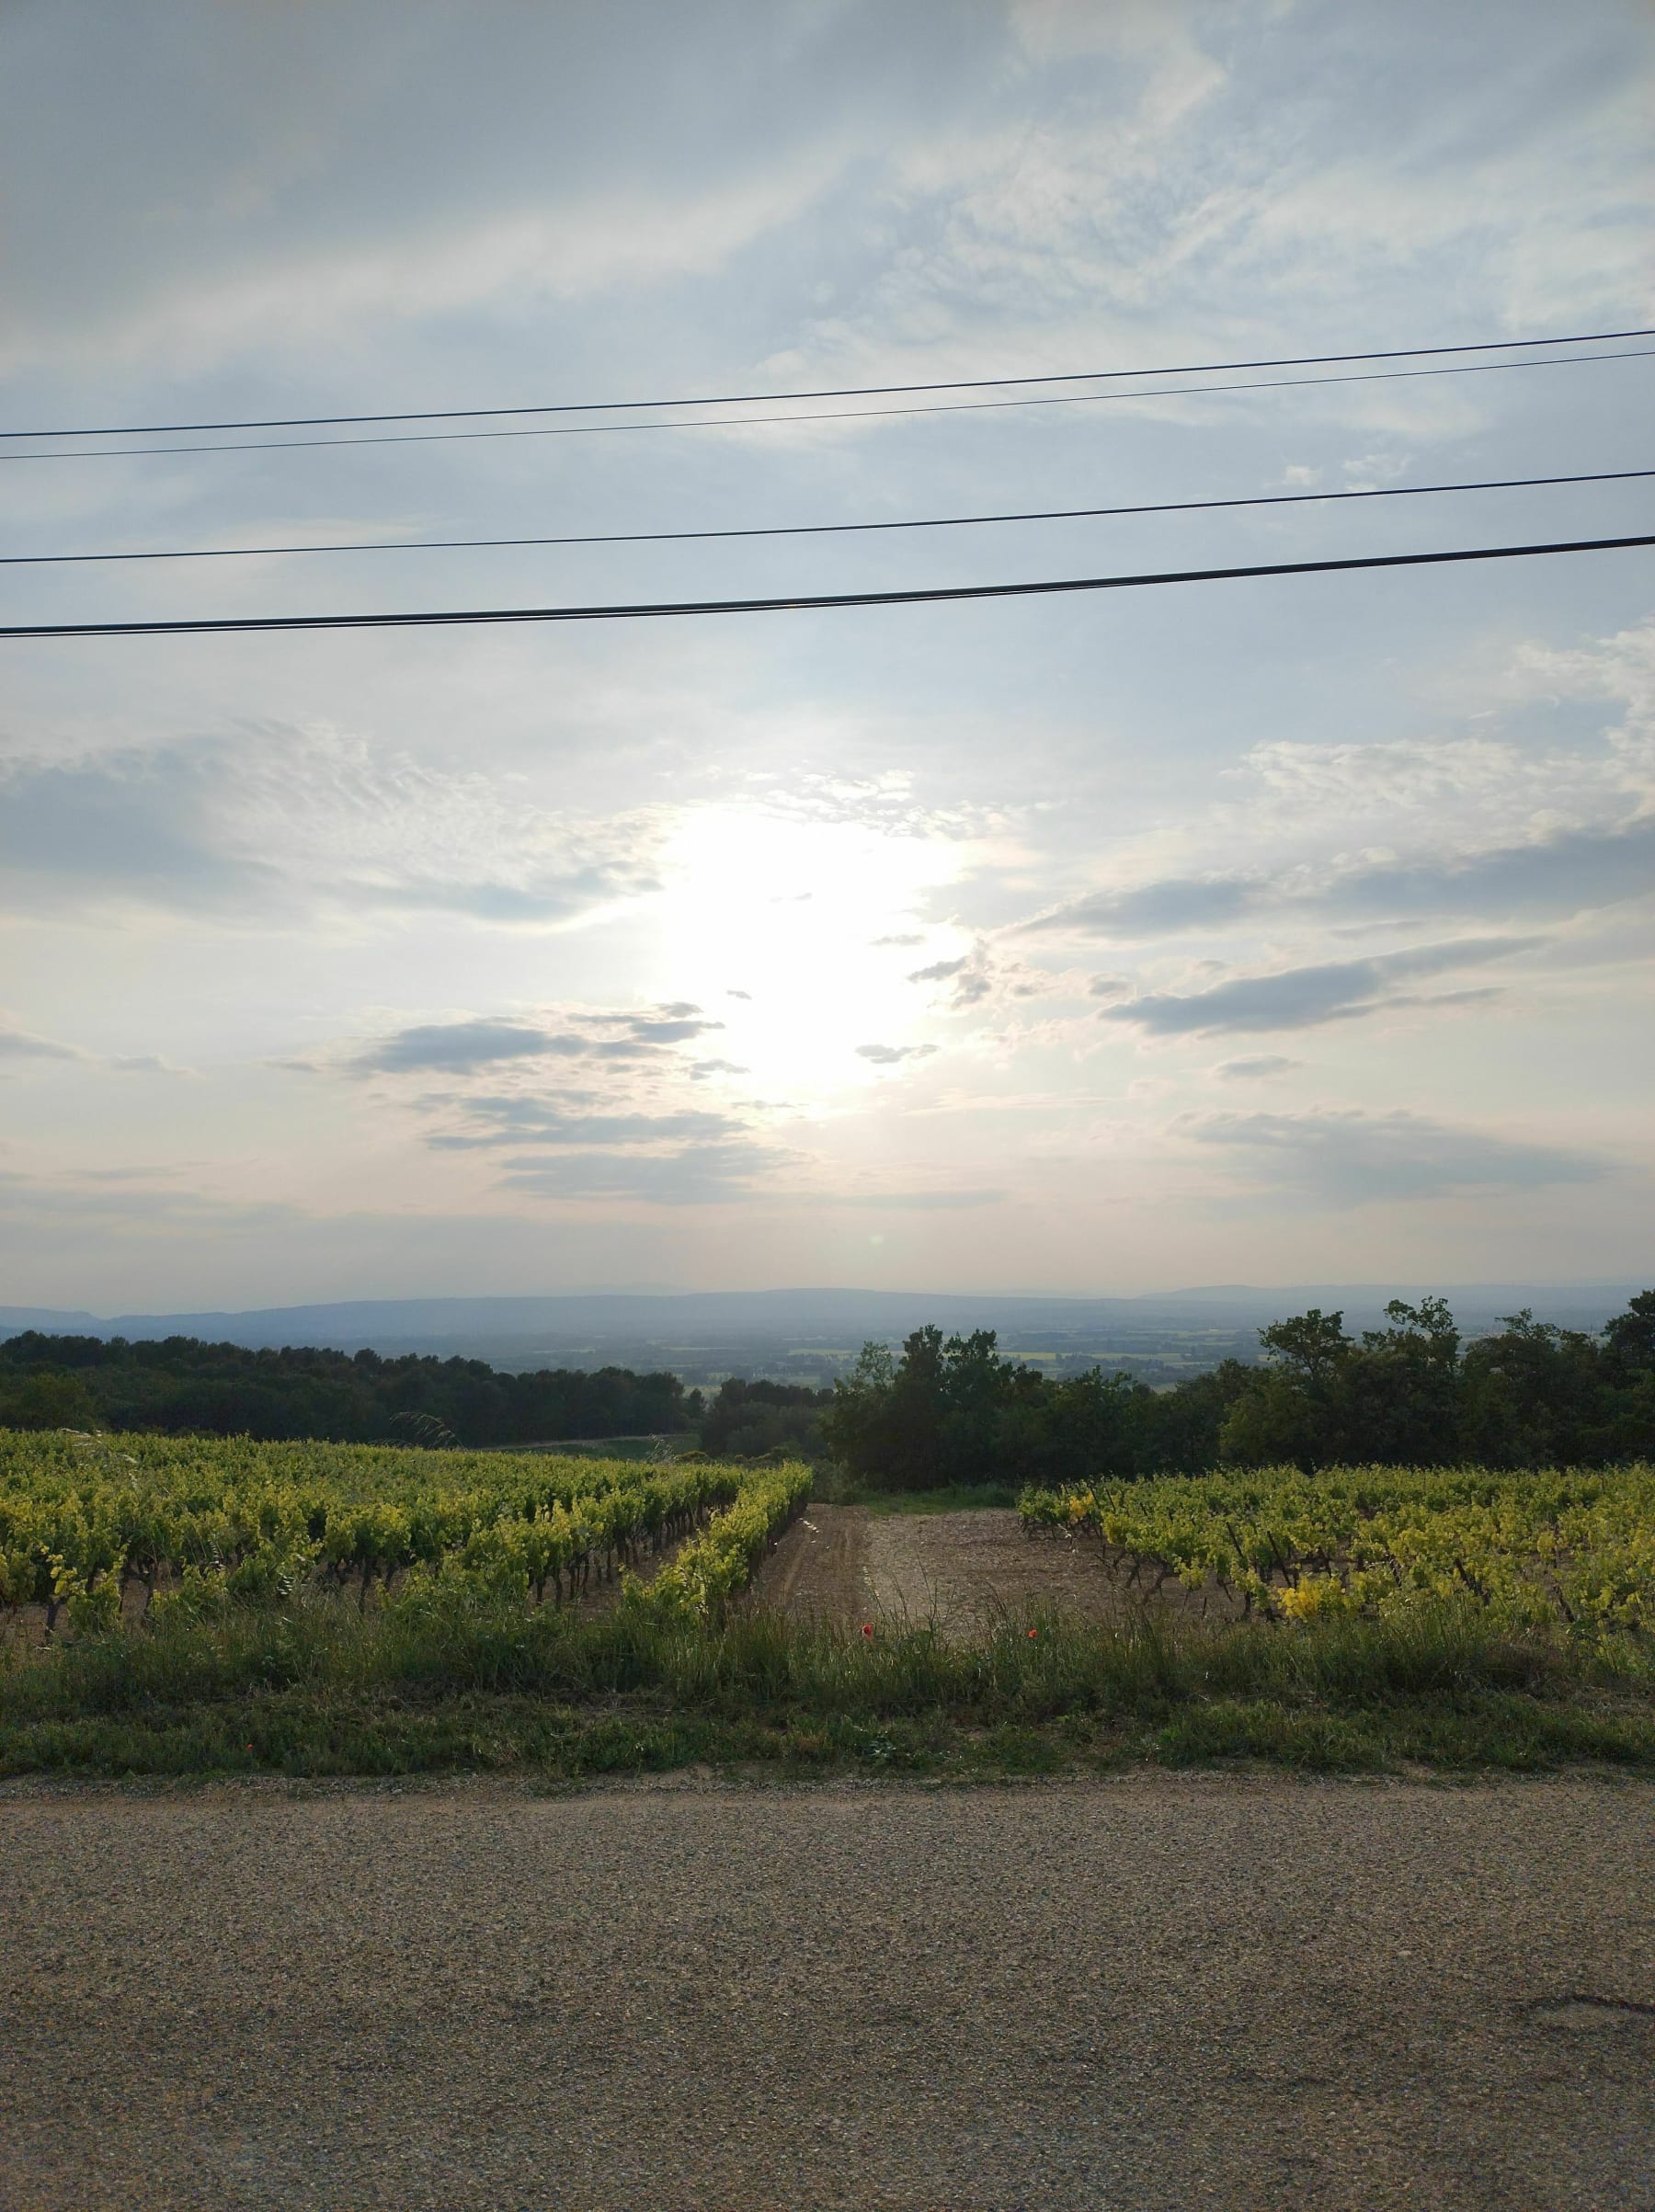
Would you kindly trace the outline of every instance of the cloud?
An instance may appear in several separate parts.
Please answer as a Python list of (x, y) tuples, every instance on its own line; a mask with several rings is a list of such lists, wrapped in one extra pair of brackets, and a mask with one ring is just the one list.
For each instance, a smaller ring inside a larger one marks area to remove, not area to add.
[[(432, 321), (485, 319), (511, 302), (519, 317), (570, 301), (716, 276), (728, 262), (807, 211), (896, 101), (894, 85), (864, 93), (837, 60), (838, 26), (780, 20), (766, 29), (770, 68), (804, 67), (813, 80), (806, 101), (754, 101), (748, 70), (714, 64), (751, 33), (740, 11), (716, 5), (690, 24), (654, 16), (645, 40), (604, 18), (480, 1), (470, 29), (391, 12), (368, 52), (343, 20), (227, 17), (202, 29), (188, 11), (164, 11), (143, 38), (118, 9), (106, 23), (99, 72), (75, 75), (72, 42), (37, 37), (30, 51), (36, 86), (77, 84), (82, 97), (66, 139), (48, 142), (35, 115), (13, 108), (6, 168), (30, 172), (55, 148), (64, 172), (50, 222), (29, 225), (17, 242), (10, 365), (109, 359), (158, 371), (371, 342), (406, 349)], [(918, 42), (884, 33), (875, 76), (923, 82)], [(124, 185), (116, 198), (96, 188), (100, 166), (115, 163)]]
[(415, 1025), (382, 1040), (349, 1063), (354, 1071), (363, 1073), (401, 1073), (434, 1070), (459, 1073), (515, 1059), (579, 1055), (589, 1050), (588, 1040), (568, 1033), (554, 1033), (521, 1023), (479, 1019), (451, 1023)]
[(1278, 1055), (1264, 1055), (1233, 1059), (1217, 1064), (1211, 1072), (1217, 1078), (1225, 1081), (1267, 1079), (1293, 1071), (1304, 1065), (1300, 1060)]
[(1261, 914), (1299, 911), (1348, 919), (1564, 918), (1648, 895), (1655, 890), (1655, 815), (1611, 827), (1558, 829), (1527, 841), (1476, 851), (1346, 868), (1308, 882), (1303, 868), (1275, 878), (1257, 874), (1169, 878), (1120, 892), (1091, 894), (1021, 924), (1022, 933), (1053, 933), (1117, 940), (1157, 938), (1211, 929)]
[(449, 1023), (414, 1025), (382, 1040), (348, 1063), (352, 1073), (396, 1074), (421, 1071), (468, 1072), (477, 1067), (543, 1057), (635, 1060), (654, 1056), (668, 1044), (688, 1041), (725, 1025), (701, 1018), (699, 1008), (679, 1002), (645, 1014), (578, 1012), (565, 1018), (589, 1030), (619, 1029), (619, 1036), (583, 1034), (572, 1028), (554, 1030), (511, 1020), (477, 1018)]
[(1154, 994), (1099, 1012), (1098, 1020), (1128, 1023), (1161, 1036), (1295, 1029), (1384, 1010), (1386, 1007), (1431, 1002), (1392, 992), (1395, 982), (1512, 956), (1542, 941), (1532, 938), (1461, 941), (1358, 960), (1298, 967), (1271, 975), (1239, 977), (1191, 995)]
[(1258, 896), (1258, 885), (1249, 878), (1215, 876), (1204, 878), (1170, 878), (1116, 892), (1097, 892), (1022, 924), (1023, 933), (1051, 933), (1124, 939), (1159, 936), (1225, 924), (1245, 914)]
[(987, 944), (978, 941), (968, 953), (910, 972), (907, 979), (913, 983), (953, 983), (944, 1001), (952, 1011), (962, 1012), (991, 1001), (1005, 1003), (1040, 997), (1059, 987), (1056, 979), (1044, 970), (991, 952)]
[(17, 909), (141, 905), (180, 913), (221, 912), (236, 920), (326, 907), (399, 913), (450, 912), (492, 926), (560, 927), (655, 887), (650, 824), (619, 816), (585, 828), (531, 806), (482, 774), (442, 772), (329, 729), (280, 724), (147, 747), (130, 746), (62, 761), (25, 757), (0, 767), (0, 872)]
[(880, 1043), (870, 1043), (854, 1047), (856, 1055), (876, 1065), (886, 1066), (932, 1055), (939, 1050), (937, 1044), (928, 1043), (896, 1046)]
[(1606, 1162), (1586, 1153), (1514, 1141), (1472, 1129), (1448, 1125), (1402, 1111), (1379, 1113), (1354, 1109), (1301, 1113), (1224, 1113), (1183, 1117), (1172, 1126), (1186, 1141), (1223, 1149), (1250, 1180), (1261, 1186), (1296, 1191), (1315, 1200), (1342, 1205), (1443, 1197), (1455, 1192), (1496, 1188), (1524, 1190), (1597, 1180), (1606, 1172)]
[(681, 1012), (669, 1013), (661, 1018), (639, 1018), (632, 1020), (629, 1026), (633, 1037), (645, 1043), (658, 1043), (680, 1042), (712, 1032), (723, 1030), (725, 1025), (720, 1021), (691, 1018), (699, 1009), (688, 1009)]
[(426, 1141), (438, 1148), (461, 1149), (531, 1145), (561, 1147), (629, 1146), (686, 1141), (705, 1142), (745, 1133), (746, 1125), (731, 1115), (689, 1110), (663, 1113), (633, 1112), (604, 1113), (571, 1112), (556, 1102), (527, 1097), (500, 1096), (468, 1099), (464, 1112), (470, 1129), (433, 1132)]
[(185, 1075), (191, 1072), (154, 1054), (100, 1055), (43, 1036), (7, 1026), (0, 1026), (0, 1069), (9, 1063), (40, 1062), (67, 1064), (120, 1074), (143, 1074)]
[(85, 1061), (88, 1056), (76, 1048), (57, 1043), (47, 1038), (7, 1027), (0, 1027), (0, 1062), (27, 1059), (76, 1062)]
[(82, 1226), (116, 1231), (202, 1227), (219, 1233), (257, 1229), (299, 1218), (299, 1209), (280, 1202), (232, 1200), (146, 1179), (143, 1170), (72, 1170), (54, 1179), (0, 1172), (0, 1218), (22, 1226), (79, 1229)]
[(508, 1162), (502, 1180), (507, 1186), (537, 1196), (560, 1200), (631, 1201), (668, 1206), (725, 1203), (753, 1198), (758, 1180), (789, 1162), (792, 1154), (754, 1142), (735, 1141), (687, 1147), (668, 1154), (626, 1151), (578, 1151), (545, 1158), (527, 1157)]
[(813, 1195), (812, 1203), (832, 1206), (889, 1210), (935, 1211), (972, 1209), (1003, 1203), (1008, 1194), (1002, 1190), (942, 1189), (869, 1192), (834, 1193), (822, 1196)]
[(1452, 860), (1369, 867), (1337, 879), (1315, 902), (1353, 917), (1398, 918), (1452, 916), (1501, 918), (1522, 915), (1561, 918), (1648, 895), (1655, 890), (1655, 815), (1617, 828), (1562, 830), (1543, 838)]

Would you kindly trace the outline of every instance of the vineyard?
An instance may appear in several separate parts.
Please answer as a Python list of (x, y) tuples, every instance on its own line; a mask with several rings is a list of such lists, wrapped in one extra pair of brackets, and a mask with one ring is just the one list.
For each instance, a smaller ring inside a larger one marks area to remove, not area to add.
[(37, 1608), (46, 1638), (110, 1632), (125, 1621), (203, 1615), (228, 1606), (276, 1606), (318, 1593), (350, 1597), (364, 1614), (371, 1602), (463, 1590), (534, 1607), (571, 1603), (676, 1544), (676, 1556), (646, 1584), (656, 1607), (708, 1615), (745, 1582), (753, 1562), (809, 1489), (809, 1470), (796, 1465), (623, 1462), (330, 1444), (0, 1431), (0, 1617), (13, 1628)]
[(1638, 1465), (1607, 1471), (1512, 1474), (1472, 1468), (1425, 1472), (1377, 1466), (1331, 1469), (1308, 1477), (1295, 1467), (1024, 1493), (1019, 1508), (1026, 1533), (1096, 1539), (1106, 1568), (1125, 1587), (1153, 1600), (1170, 1582), (1218, 1598), (1228, 1613), (1293, 1623), (1347, 1614), (1395, 1619), (1444, 1603), (1481, 1608), (1506, 1628), (1560, 1632), (1571, 1643), (1602, 1648), (1640, 1640), (1655, 1630), (1655, 1467)]
[(0, 1773), (365, 1774), (476, 1769), (573, 1776), (733, 1762), (798, 1773), (848, 1765), (943, 1773), (1058, 1772), (1125, 1761), (1244, 1758), (1319, 1767), (1543, 1767), (1582, 1759), (1655, 1770), (1655, 1469), (1533, 1474), (1364, 1467), (1238, 1472), (1025, 1491), (1019, 1510), (964, 1509), (886, 1520), (809, 1498), (812, 1469), (777, 1459), (635, 1461), (352, 1444), (0, 1430)]

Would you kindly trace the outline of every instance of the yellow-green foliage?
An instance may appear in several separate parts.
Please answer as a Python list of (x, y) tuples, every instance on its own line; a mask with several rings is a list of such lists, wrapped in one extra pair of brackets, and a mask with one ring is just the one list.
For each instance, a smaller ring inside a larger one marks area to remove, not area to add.
[(676, 1558), (651, 1584), (648, 1595), (661, 1607), (705, 1615), (716, 1612), (727, 1597), (746, 1584), (753, 1566), (774, 1534), (788, 1522), (807, 1497), (813, 1483), (813, 1469), (800, 1462), (763, 1467), (727, 1510), (714, 1517), (703, 1534), (684, 1546)]
[(1474, 1467), (1428, 1472), (1380, 1466), (1331, 1468), (1309, 1477), (1293, 1466), (1024, 1494), (1020, 1506), (1025, 1529), (1081, 1532), (1102, 1538), (1147, 1589), (1174, 1577), (1192, 1589), (1215, 1584), (1251, 1610), (1299, 1621), (1339, 1611), (1394, 1615), (1437, 1599), (1471, 1600), (1514, 1626), (1560, 1625), (1573, 1636), (1592, 1642), (1655, 1631), (1655, 1468), (1640, 1464), (1599, 1471), (1493, 1472)]
[(694, 1548), (705, 1559), (684, 1581), (685, 1591), (733, 1588), (731, 1560), (754, 1556), (753, 1529), (792, 1511), (801, 1472), (697, 1461), (683, 1465), (329, 1444), (0, 1431), (0, 1609), (38, 1603), (86, 1631), (116, 1623), (123, 1591), (135, 1579), (165, 1607), (227, 1600), (278, 1602), (315, 1580), (356, 1587), (364, 1602), (374, 1579), (457, 1579), (533, 1601), (572, 1593), (590, 1578), (694, 1530), (712, 1508), (727, 1507)]

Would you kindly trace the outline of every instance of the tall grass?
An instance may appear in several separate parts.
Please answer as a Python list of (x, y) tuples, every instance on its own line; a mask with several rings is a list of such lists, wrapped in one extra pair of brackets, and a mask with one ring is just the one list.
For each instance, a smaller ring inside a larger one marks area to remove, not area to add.
[(759, 1606), (731, 1611), (721, 1621), (678, 1617), (626, 1600), (599, 1617), (521, 1605), (460, 1584), (428, 1590), (366, 1614), (319, 1595), (274, 1609), (227, 1608), (212, 1618), (166, 1617), (141, 1631), (90, 1637), (12, 1665), (0, 1675), (0, 1728), (51, 1716), (128, 1714), (280, 1693), (399, 1695), (424, 1702), (478, 1692), (579, 1703), (635, 1698), (721, 1716), (851, 1715), (868, 1719), (939, 1713), (967, 1722), (1148, 1714), (1215, 1695), (1353, 1705), (1492, 1692), (1554, 1697), (1586, 1690), (1641, 1693), (1655, 1687), (1655, 1669), (1641, 1649), (1625, 1648), (1613, 1659), (1574, 1654), (1558, 1639), (1493, 1628), (1480, 1608), (1445, 1603), (1391, 1620), (1343, 1615), (1291, 1626), (1254, 1621), (1217, 1626), (1151, 1617), (1117, 1628), (1044, 1611), (1007, 1619), (978, 1642), (962, 1645), (926, 1625), (885, 1629), (800, 1622)]

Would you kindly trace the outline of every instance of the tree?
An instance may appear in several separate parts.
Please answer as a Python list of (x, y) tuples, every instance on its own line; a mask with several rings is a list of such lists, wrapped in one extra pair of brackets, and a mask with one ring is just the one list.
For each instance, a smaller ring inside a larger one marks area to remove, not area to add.
[(1502, 1318), (1501, 1331), (1470, 1346), (1464, 1363), (1462, 1434), (1467, 1456), (1492, 1465), (1539, 1466), (1576, 1464), (1601, 1455), (1599, 1431), (1604, 1428), (1603, 1354), (1596, 1341), (1587, 1334), (1536, 1321), (1528, 1308)]
[(1308, 1470), (1343, 1457), (1345, 1380), (1353, 1346), (1344, 1331), (1342, 1312), (1311, 1308), (1305, 1314), (1273, 1324), (1258, 1332), (1265, 1361), (1238, 1395), (1219, 1430), (1220, 1456), (1243, 1465), (1296, 1464)]
[(80, 1376), (65, 1370), (38, 1369), (0, 1386), (0, 1426), (21, 1430), (88, 1429), (97, 1425), (96, 1404)]
[(1604, 1331), (1604, 1349), (1611, 1363), (1625, 1374), (1655, 1372), (1655, 1289), (1634, 1295), (1625, 1313), (1611, 1319)]
[(1432, 1465), (1455, 1456), (1459, 1433), (1460, 1336), (1450, 1309), (1442, 1298), (1425, 1297), (1416, 1308), (1398, 1299), (1387, 1304), (1388, 1329), (1364, 1331), (1360, 1347), (1346, 1362), (1341, 1379), (1341, 1441), (1346, 1456), (1395, 1465)]

